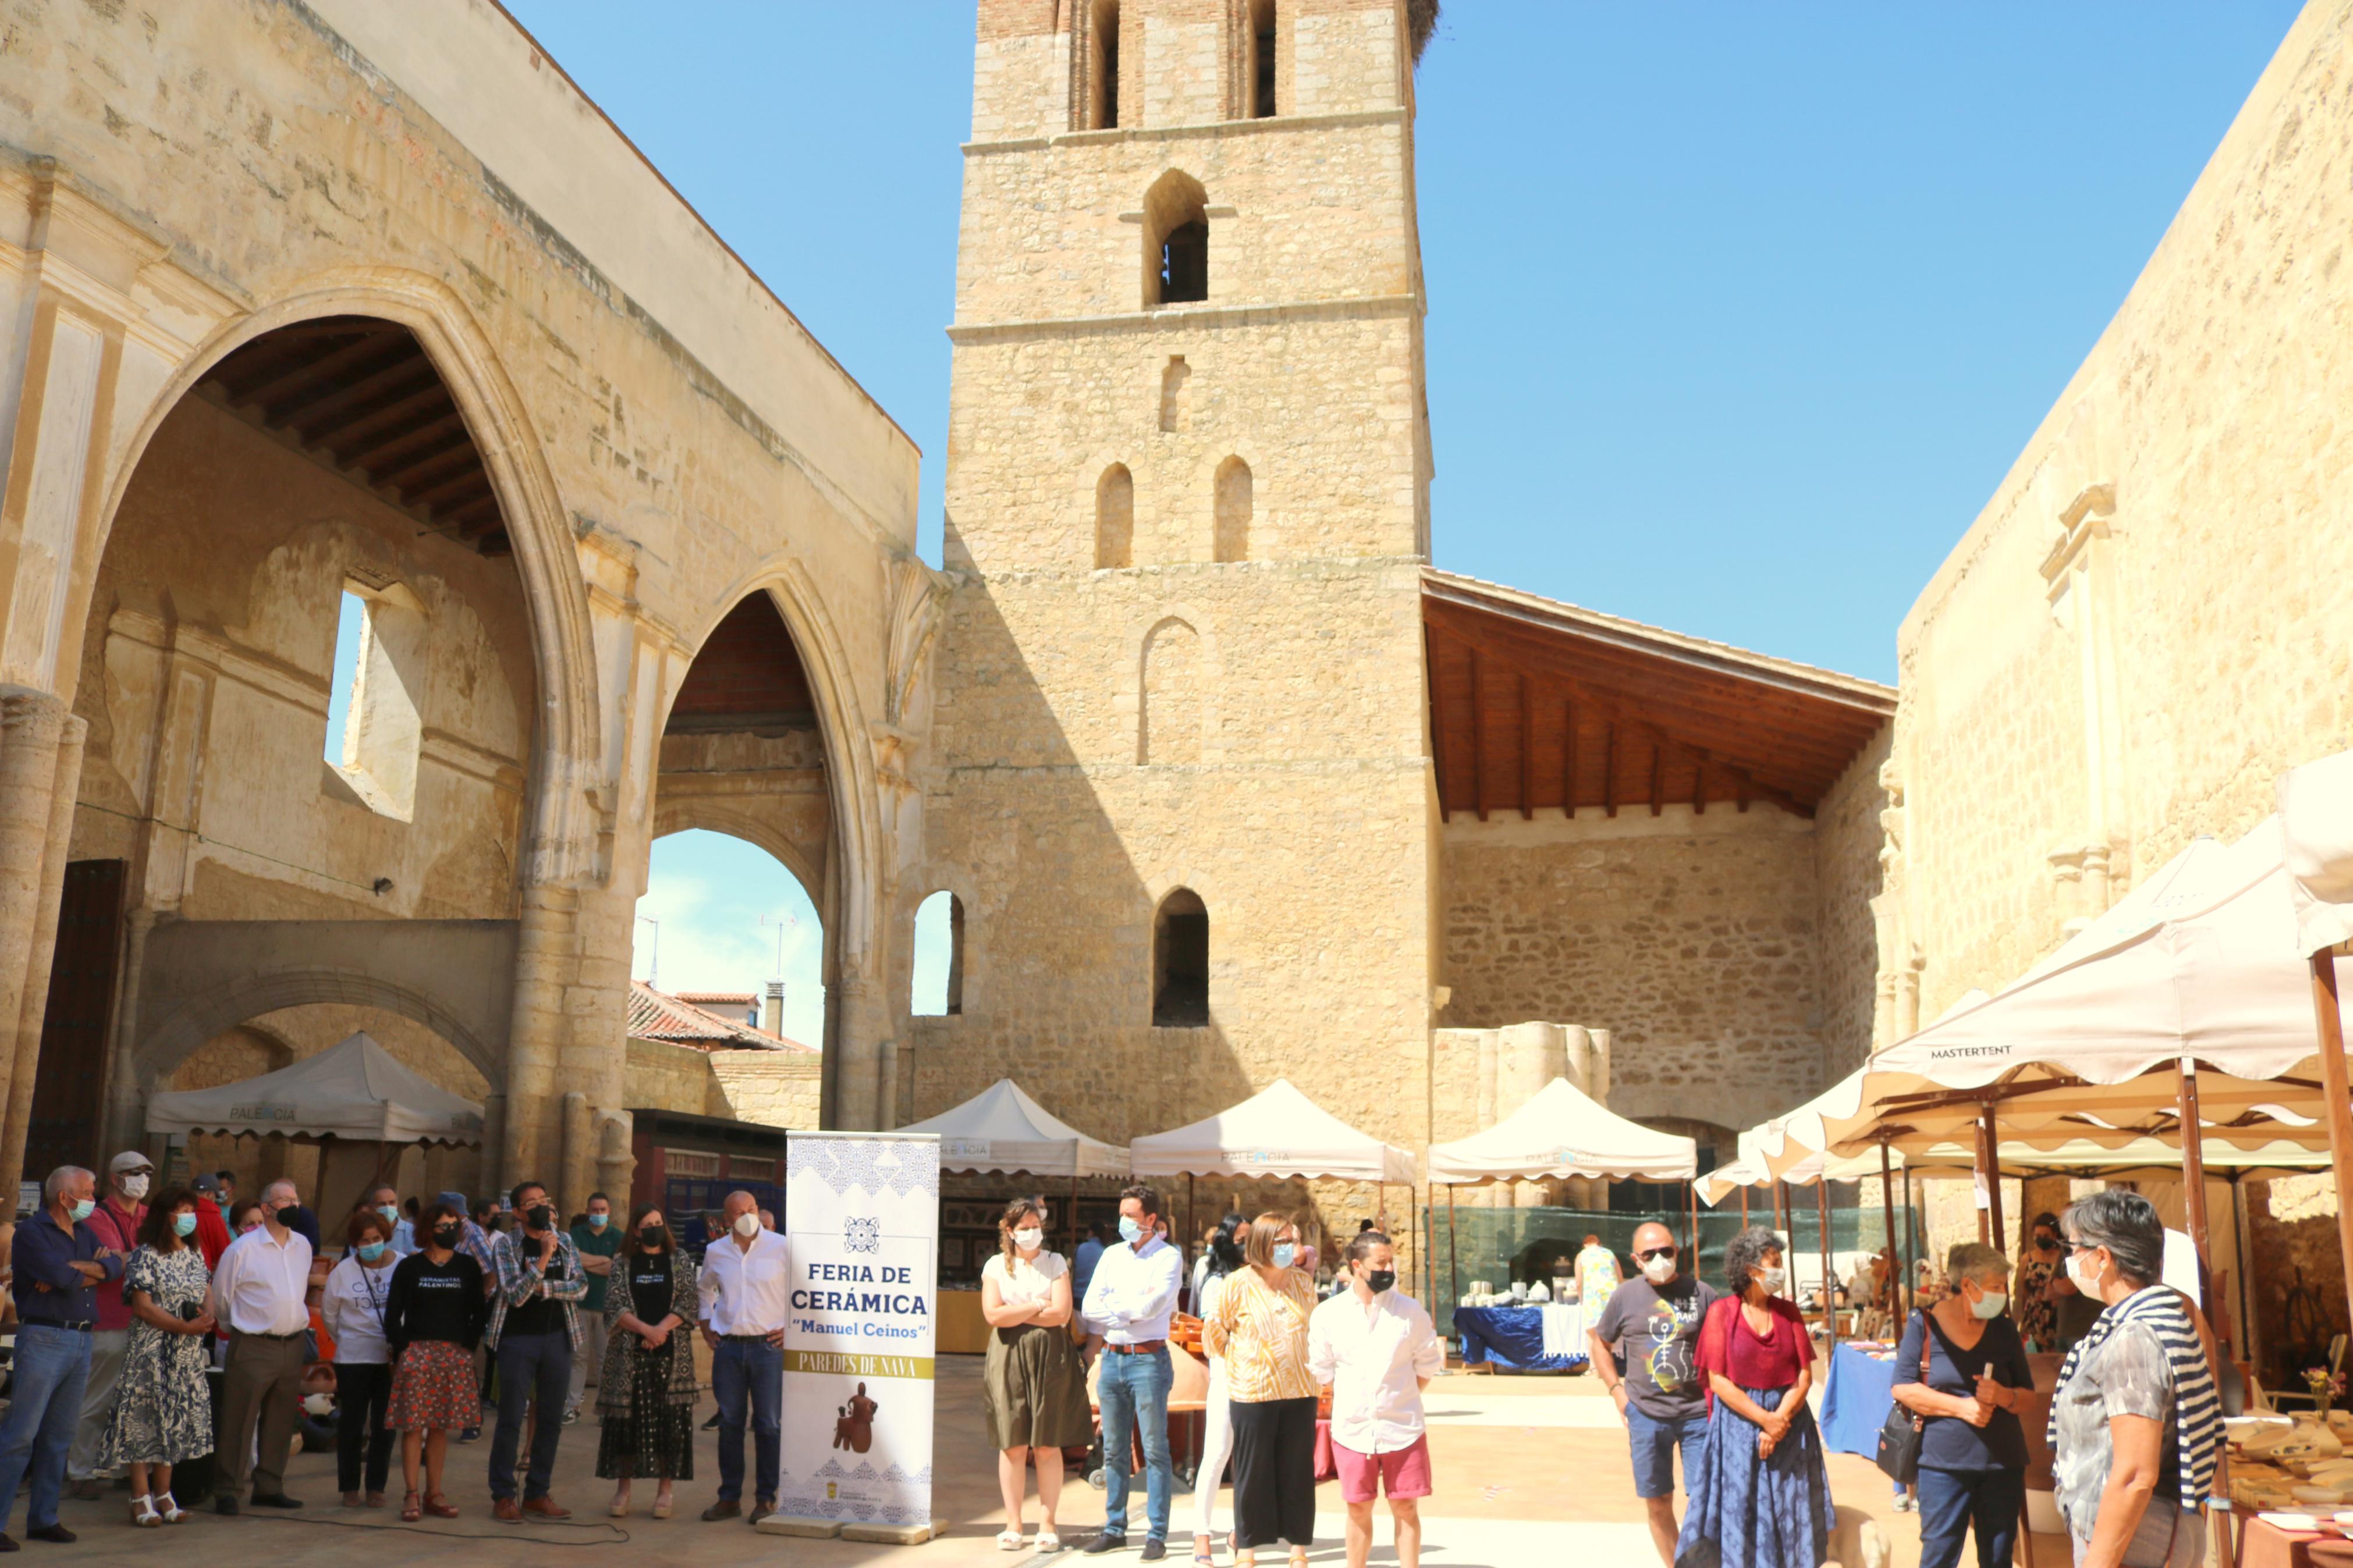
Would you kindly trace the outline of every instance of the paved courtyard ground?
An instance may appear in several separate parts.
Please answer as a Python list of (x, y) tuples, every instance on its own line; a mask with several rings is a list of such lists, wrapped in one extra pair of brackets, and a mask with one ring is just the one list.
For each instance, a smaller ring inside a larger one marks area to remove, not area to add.
[[(609, 1487), (593, 1477), (596, 1428), (589, 1417), (565, 1431), (554, 1496), (575, 1512), (569, 1526), (501, 1527), (491, 1520), (486, 1472), (488, 1441), (453, 1449), (448, 1491), (464, 1518), (401, 1526), (393, 1509), (358, 1513), (338, 1508), (332, 1454), (298, 1456), (290, 1468), (289, 1490), (309, 1505), (297, 1515), (224, 1518), (206, 1512), (174, 1530), (135, 1532), (126, 1522), (121, 1494), (64, 1505), (63, 1521), (82, 1537), (70, 1548), (27, 1542), (24, 1563), (133, 1563), (153, 1553), (178, 1568), (331, 1568), (343, 1561), (390, 1567), (450, 1558), (469, 1565), (593, 1564), (604, 1560), (719, 1565), (790, 1562), (798, 1568), (844, 1568), (900, 1563), (914, 1568), (1030, 1563), (1036, 1553), (999, 1553), (993, 1538), (1004, 1522), (979, 1413), (979, 1358), (943, 1357), (939, 1363), (935, 1508), (944, 1535), (919, 1548), (896, 1548), (759, 1535), (738, 1521), (706, 1525), (694, 1517), (715, 1493), (713, 1434), (699, 1434), (695, 1481), (681, 1486), (679, 1517), (661, 1522), (646, 1517), (652, 1489), (641, 1483), (633, 1518), (615, 1522), (604, 1515)], [(1571, 1562), (1633, 1568), (1654, 1563), (1617, 1416), (1593, 1378), (1507, 1377), (1451, 1373), (1429, 1391), (1436, 1494), (1425, 1503), (1425, 1559), (1431, 1568), (1514, 1568), (1574, 1553)], [(1838, 1503), (1878, 1521), (1894, 1551), (1891, 1568), (1918, 1568), (1917, 1517), (1893, 1511), (1886, 1483), (1864, 1458), (1833, 1455), (1829, 1470)], [(1084, 1539), (1101, 1521), (1103, 1495), (1072, 1478), (1060, 1521), (1067, 1538)], [(1314, 1563), (1340, 1563), (1340, 1505), (1335, 1485), (1324, 1485)], [(1176, 1562), (1188, 1559), (1189, 1496), (1178, 1495)], [(2041, 1568), (2064, 1564), (2063, 1542), (2043, 1538)], [(1384, 1521), (1373, 1561), (1394, 1563)], [(1133, 1541), (1142, 1540), (1140, 1488)], [(8, 1527), (22, 1535), (22, 1504)], [(1075, 1553), (1050, 1560), (1077, 1568)], [(1089, 1560), (1117, 1565), (1132, 1555)], [(1280, 1567), (1280, 1552), (1261, 1559)]]

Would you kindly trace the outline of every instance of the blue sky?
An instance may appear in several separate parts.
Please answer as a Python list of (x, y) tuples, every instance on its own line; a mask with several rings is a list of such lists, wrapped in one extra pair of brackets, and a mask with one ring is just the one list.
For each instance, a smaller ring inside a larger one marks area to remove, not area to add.
[[(2111, 316), (2295, 14), (2291, 0), (1914, 5), (1583, 5), (1558, 0), (1451, 0), (1419, 74), (1418, 194), (1426, 268), (1436, 563), (1594, 607), (1869, 677), (1893, 679), (1894, 627)], [(924, 448), (921, 548), (937, 562), (959, 175), (969, 117), (971, 0), (831, 5), (700, 2), (659, 27), (622, 0), (509, 0), (513, 12)], [(688, 944), (665, 927), (664, 979)]]

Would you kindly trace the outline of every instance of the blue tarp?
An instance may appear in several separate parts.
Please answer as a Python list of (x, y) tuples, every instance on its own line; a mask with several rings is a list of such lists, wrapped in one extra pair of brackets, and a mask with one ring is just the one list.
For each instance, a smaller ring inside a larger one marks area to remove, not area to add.
[(1543, 1352), (1542, 1309), (1538, 1307), (1456, 1309), (1452, 1325), (1462, 1340), (1462, 1358), (1466, 1365), (1484, 1363), (1497, 1368), (1525, 1371), (1565, 1371), (1586, 1364), (1584, 1354), (1546, 1356)]
[(1821, 1410), (1820, 1428), (1827, 1450), (1876, 1457), (1878, 1437), (1893, 1405), (1892, 1391), (1895, 1372), (1893, 1361), (1880, 1361), (1843, 1342), (1832, 1351)]

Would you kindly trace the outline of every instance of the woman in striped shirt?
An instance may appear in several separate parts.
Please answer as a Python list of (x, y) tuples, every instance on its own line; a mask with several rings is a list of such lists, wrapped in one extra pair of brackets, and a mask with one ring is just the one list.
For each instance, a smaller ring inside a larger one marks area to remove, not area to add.
[(1243, 1247), (1248, 1267), (1229, 1277), (1203, 1329), (1208, 1353), (1223, 1358), (1234, 1445), (1233, 1533), (1237, 1568), (1255, 1568), (1255, 1547), (1282, 1539), (1290, 1548), (1292, 1564), (1303, 1564), (1313, 1535), (1314, 1504), (1314, 1456), (1318, 1386), (1308, 1366), (1308, 1321), (1315, 1304), (1314, 1280), (1293, 1264), (1300, 1254), (1298, 1228), (1290, 1217), (1269, 1211), (1252, 1220)]

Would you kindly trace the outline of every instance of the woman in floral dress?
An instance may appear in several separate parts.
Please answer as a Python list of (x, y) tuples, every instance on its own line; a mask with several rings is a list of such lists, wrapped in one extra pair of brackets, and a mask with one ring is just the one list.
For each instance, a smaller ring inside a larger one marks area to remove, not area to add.
[(125, 1269), (121, 1289), (133, 1315), (119, 1384), (120, 1398), (100, 1451), (100, 1468), (130, 1468), (132, 1523), (144, 1528), (182, 1522), (188, 1517), (170, 1494), (172, 1467), (214, 1451), (214, 1439), (206, 1367), (206, 1339), (215, 1323), (205, 1306), (210, 1278), (195, 1242), (196, 1194), (175, 1186), (151, 1206)]
[(667, 1520), (674, 1505), (674, 1481), (692, 1479), (693, 1405), (697, 1389), (691, 1339), (698, 1310), (696, 1262), (679, 1250), (659, 1208), (639, 1205), (632, 1217), (623, 1250), (617, 1258), (604, 1310), (609, 1330), (596, 1404), (603, 1421), (596, 1474), (618, 1482), (609, 1510), (612, 1517), (628, 1517), (634, 1478), (648, 1477), (659, 1482), (652, 1516)]
[(2010, 1299), (2010, 1311), (2022, 1339), (2035, 1351), (2049, 1352), (2058, 1350), (2055, 1305), (2050, 1293), (2061, 1258), (2057, 1216), (2046, 1212), (2033, 1220), (2028, 1247), (2022, 1250)]

